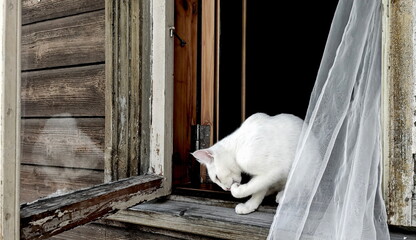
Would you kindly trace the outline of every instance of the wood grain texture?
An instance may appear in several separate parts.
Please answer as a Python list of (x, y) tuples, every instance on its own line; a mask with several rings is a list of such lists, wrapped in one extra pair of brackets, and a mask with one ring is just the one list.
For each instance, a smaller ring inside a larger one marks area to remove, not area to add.
[(48, 117), (56, 115), (66, 115), (75, 117), (86, 116), (99, 116), (104, 117), (104, 107), (105, 75), (104, 64), (95, 65), (80, 67), (45, 70), (30, 72), (22, 72), (21, 100), (22, 106), (22, 117)]
[(51, 19), (73, 15), (92, 11), (104, 9), (104, 0), (87, 0), (89, 1), (81, 0), (22, 0), (22, 24), (26, 25), (35, 22), (43, 21)]
[[(216, 53), (215, 44), (215, 16), (216, 6), (215, 8), (216, 1), (202, 1), (201, 14), (202, 27), (201, 40), (202, 41), (201, 46), (201, 124), (211, 126), (210, 142), (213, 144), (214, 136), (214, 118), (215, 80), (215, 51)], [(200, 177), (202, 182), (207, 182), (208, 180), (207, 171), (205, 166), (201, 165), (200, 172)]]
[(21, 135), (22, 151), (21, 163), (26, 164), (46, 165), (64, 167), (94, 169), (103, 170), (104, 158), (104, 119), (100, 118), (83, 119), (81, 118), (52, 118), (50, 119), (23, 119)]
[(145, 175), (121, 180), (120, 181), (108, 183), (50, 198), (43, 199), (27, 204), (21, 205), (21, 239), (44, 239), (51, 236), (97, 219), (146, 200), (146, 196), (160, 188), (162, 183), (162, 177), (153, 175)]
[[(106, 149), (107, 151), (105, 163), (106, 167), (106, 181), (112, 181), (139, 174), (141, 135), (141, 98), (141, 61), (142, 57), (140, 48), (141, 26), (140, 18), (141, 10), (139, 1), (108, 1), (106, 12), (106, 34), (107, 38), (106, 47), (106, 96), (105, 100), (106, 106)], [(150, 92), (150, 88), (144, 90)]]
[(22, 60), (22, 70), (29, 70), (63, 66), (84, 64), (100, 62), (104, 62), (104, 11), (100, 10), (83, 14), (27, 25), (22, 27), (22, 52), (21, 56)]
[(31, 202), (54, 193), (72, 191), (102, 183), (103, 183), (103, 170), (90, 170), (70, 168), (66, 168), (42, 166), (22, 165), (21, 168), (20, 184), (21, 188), (20, 203)]
[(214, 106), (215, 84), (215, 15), (215, 1), (202, 1), (202, 13), (201, 11), (202, 18), (202, 34), (201, 38), (202, 43), (201, 50), (201, 124), (205, 125), (209, 125), (212, 127), (214, 120)]
[(414, 1), (409, 0), (399, 1), (388, 1), (388, 7), (383, 20), (385, 21), (384, 37), (383, 76), (383, 134), (383, 140), (385, 161), (384, 165), (385, 187), (384, 192), (387, 211), (388, 223), (397, 226), (412, 226), (412, 198), (414, 187), (414, 163), (412, 147), (415, 137), (413, 132), (414, 124), (414, 59), (413, 34), (414, 30), (412, 26), (413, 16)]
[(138, 230), (135, 226), (122, 227), (118, 227), (108, 226), (100, 224), (87, 224), (65, 232), (59, 234), (48, 239), (55, 240), (179, 240), (179, 238), (170, 237), (159, 234), (146, 232)]
[(21, 5), (19, 0), (0, 0), (0, 57), (0, 149), (0, 239), (19, 239), (19, 199), (20, 191), (19, 187), (20, 133), (20, 97), (19, 95), (21, 78), (20, 75), (20, 40), (21, 34), (20, 30), (21, 20)]
[(187, 232), (204, 236), (222, 239), (266, 239), (271, 224), (274, 216), (274, 212), (260, 212), (258, 211), (248, 215), (238, 215), (234, 212), (234, 208), (230, 208), (212, 205), (208, 205), (197, 203), (176, 201), (170, 200), (168, 201), (147, 203), (136, 206), (127, 211), (123, 211), (112, 216), (111, 219), (126, 222), (176, 231)]
[(185, 171), (174, 171), (177, 176), (174, 176), (175, 183), (186, 183), (190, 181), (187, 169), (191, 164), (192, 159), (190, 154), (192, 145), (191, 138), (192, 140), (191, 126), (196, 125), (197, 121), (197, 71), (198, 17), (198, 0), (175, 0), (175, 30), (179, 36), (184, 39), (187, 43), (185, 47), (181, 46), (179, 41), (175, 39), (174, 50), (174, 59), (175, 63), (174, 74), (174, 106), (173, 129), (173, 144), (175, 160), (174, 164), (182, 166)]

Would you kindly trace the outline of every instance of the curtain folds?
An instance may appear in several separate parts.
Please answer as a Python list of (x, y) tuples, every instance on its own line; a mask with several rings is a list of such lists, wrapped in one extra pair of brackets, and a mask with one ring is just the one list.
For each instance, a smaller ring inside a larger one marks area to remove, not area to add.
[(319, 240), (332, 239), (375, 239), (379, 240), (390, 239), (386, 219), (386, 212), (381, 193), (380, 97), (381, 79), (381, 0), (339, 0), (314, 88), (312, 92), (302, 136), (299, 142), (296, 157), (286, 187), (286, 191), (277, 210), (269, 235), (269, 239), (315, 239)]

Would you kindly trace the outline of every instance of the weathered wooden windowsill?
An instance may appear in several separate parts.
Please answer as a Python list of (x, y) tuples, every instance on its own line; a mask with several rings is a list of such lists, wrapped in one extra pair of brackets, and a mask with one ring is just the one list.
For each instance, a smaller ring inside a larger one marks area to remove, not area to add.
[(246, 215), (237, 215), (233, 209), (237, 203), (225, 201), (217, 201), (209, 199), (193, 198), (188, 198), (177, 196), (171, 196), (167, 199), (162, 199), (138, 205), (127, 210), (121, 211), (107, 218), (107, 219), (126, 223), (134, 224), (170, 231), (189, 233), (205, 237), (209, 237), (221, 239), (266, 239), (275, 213), (274, 207), (262, 207), (256, 212)]
[(78, 226), (100, 218), (117, 211), (121, 209), (125, 209), (146, 200), (146, 196), (162, 187), (162, 177), (154, 175), (144, 175), (103, 184), (54, 197), (41, 199), (31, 203), (21, 205), (21, 239), (43, 239)]

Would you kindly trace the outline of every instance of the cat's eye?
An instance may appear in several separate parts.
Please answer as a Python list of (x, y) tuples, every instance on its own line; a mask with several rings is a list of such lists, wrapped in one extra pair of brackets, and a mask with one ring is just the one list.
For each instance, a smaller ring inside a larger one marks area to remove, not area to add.
[(221, 184), (221, 180), (217, 177), (219, 176), (216, 176), (216, 180), (220, 182)]

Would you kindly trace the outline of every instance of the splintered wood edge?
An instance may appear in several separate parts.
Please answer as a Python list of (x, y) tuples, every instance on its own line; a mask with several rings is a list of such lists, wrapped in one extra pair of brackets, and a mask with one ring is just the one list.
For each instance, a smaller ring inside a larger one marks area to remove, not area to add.
[(100, 185), (51, 198), (46, 198), (30, 203), (21, 205), (21, 239), (43, 239), (97, 219), (122, 209), (124, 209), (146, 200), (144, 196), (154, 192), (162, 186), (163, 177), (154, 175), (143, 175)]

